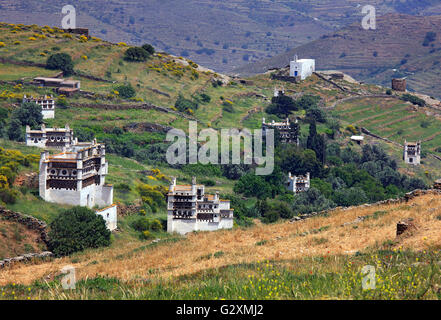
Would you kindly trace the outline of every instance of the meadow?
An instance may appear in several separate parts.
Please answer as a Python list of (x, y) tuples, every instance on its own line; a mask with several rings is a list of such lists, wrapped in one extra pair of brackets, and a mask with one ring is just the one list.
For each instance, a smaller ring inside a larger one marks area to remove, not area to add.
[[(139, 243), (117, 234), (111, 247), (77, 253), (69, 257), (25, 265), (18, 265), (5, 270), (0, 275), (0, 298), (7, 299), (348, 299), (440, 299), (441, 269), (440, 234), (441, 218), (437, 210), (441, 202), (440, 194), (428, 194), (404, 203), (356, 207), (349, 210), (336, 210), (325, 215), (294, 223), (287, 222), (208, 233), (199, 233), (177, 238), (169, 235), (156, 242)], [(75, 290), (69, 291), (63, 290), (60, 284), (60, 269), (66, 265), (74, 265), (79, 281)], [(417, 229), (399, 237), (395, 237), (395, 227), (397, 220), (413, 217)], [(362, 273), (362, 268), (368, 264), (375, 268), (375, 289), (363, 290), (362, 282), (366, 275)], [(366, 216), (365, 220), (354, 222), (358, 216)]]

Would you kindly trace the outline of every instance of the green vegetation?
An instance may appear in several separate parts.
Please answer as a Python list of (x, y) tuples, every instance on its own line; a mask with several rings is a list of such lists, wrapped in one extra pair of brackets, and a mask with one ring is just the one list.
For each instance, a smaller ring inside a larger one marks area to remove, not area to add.
[(70, 55), (65, 53), (58, 53), (51, 55), (47, 60), (47, 61), (46, 65), (48, 69), (57, 70), (57, 69), (62, 70), (64, 75), (68, 76), (74, 73), (73, 67), (73, 63), (72, 59)]
[(426, 104), (424, 100), (420, 98), (410, 94), (404, 94), (402, 97), (402, 98), (404, 101), (408, 101), (421, 107), (424, 107)]
[[(438, 285), (440, 280), (440, 268), (436, 263), (441, 260), (440, 250), (435, 248), (427, 252), (418, 252), (381, 249), (344, 256), (332, 254), (287, 261), (263, 261), (245, 264), (236, 264), (161, 281), (123, 281), (115, 278), (99, 276), (78, 281), (74, 290), (66, 291), (61, 286), (60, 279), (45, 283), (38, 281), (29, 286), (11, 284), (0, 288), (2, 299), (20, 300), (31, 299), (85, 299), (96, 300), (105, 299), (176, 300), (222, 300), (254, 299), (261, 300), (286, 299), (302, 300), (319, 299), (379, 300), (441, 299)], [(362, 284), (367, 274), (362, 274), (362, 268), (367, 265), (375, 266), (375, 289), (363, 290)], [(199, 259), (213, 259), (222, 255), (216, 252)], [(259, 246), (267, 245), (267, 241), (263, 240), (255, 244)]]
[(125, 59), (128, 61), (145, 61), (149, 58), (150, 54), (150, 53), (143, 48), (141, 47), (130, 47), (125, 53)]

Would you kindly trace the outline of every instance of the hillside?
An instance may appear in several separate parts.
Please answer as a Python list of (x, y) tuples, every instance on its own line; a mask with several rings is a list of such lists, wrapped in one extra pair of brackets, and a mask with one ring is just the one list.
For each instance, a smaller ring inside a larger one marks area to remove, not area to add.
[[(17, 296), (48, 299), (70, 298), (93, 299), (119, 298), (130, 299), (252, 299), (324, 299), (328, 298), (353, 299), (404, 299), (418, 296), (424, 299), (439, 299), (440, 266), (441, 257), (439, 252), (441, 219), (438, 210), (441, 204), (441, 194), (430, 192), (406, 202), (357, 207), (346, 210), (336, 210), (324, 215), (298, 222), (285, 222), (267, 226), (261, 224), (245, 229), (192, 234), (187, 237), (144, 244), (122, 241), (117, 234), (115, 242), (110, 249), (91, 250), (65, 258), (33, 265), (20, 265), (0, 273), (0, 287), (13, 281), (20, 285), (15, 288)], [(66, 265), (73, 265), (77, 271), (77, 277), (88, 280), (79, 281), (79, 291), (65, 292), (53, 281), (51, 286), (40, 284), (41, 279), (52, 280), (60, 274), (60, 269)], [(379, 280), (375, 291), (362, 291), (360, 270), (366, 263), (376, 266)], [(411, 217), (416, 228), (398, 237), (395, 232), (397, 222)], [(7, 297), (11, 293), (6, 287)]]
[[(324, 34), (361, 20), (361, 8), (358, 0), (324, 0), (320, 1), (306, 0), (287, 1), (281, 0), (276, 1), (264, 0), (255, 1), (237, 0), (223, 2), (210, 0), (172, 1), (140, 1), (99, 0), (95, 1), (70, 1), (77, 9), (78, 17), (77, 22), (79, 26), (91, 29), (93, 35), (116, 43), (122, 39), (131, 44), (152, 43), (159, 50), (163, 50), (179, 56), (184, 55), (219, 72), (225, 72), (251, 61), (255, 61), (281, 54), (290, 49), (317, 39)], [(61, 18), (61, 9), (66, 3), (60, 0), (41, 1), (33, 0), (4, 0), (0, 5), (0, 21), (31, 24), (60, 26)], [(431, 15), (441, 13), (441, 7), (437, 0), (417, 0), (399, 1), (375, 0), (368, 3), (375, 6), (380, 14), (393, 13), (404, 13), (418, 15)]]
[(40, 235), (36, 232), (29, 230), (24, 226), (18, 223), (13, 222), (0, 219), (0, 260), (7, 258), (15, 257), (23, 254), (30, 253), (35, 253), (40, 252), (46, 250), (45, 245), (41, 243), (40, 239)]
[(437, 32), (441, 27), (441, 16), (422, 17), (399, 14), (390, 14), (377, 18), (377, 29), (367, 31), (361, 28), (360, 23), (356, 23), (337, 32), (323, 36), (319, 39), (272, 58), (257, 62), (237, 69), (233, 72), (248, 74), (264, 72), (270, 68), (278, 68), (286, 66), (295, 54), (316, 59), (317, 70), (341, 70), (359, 80), (389, 86), (392, 77), (407, 77), (409, 90), (439, 97), (439, 82), (441, 69), (439, 65), (441, 58), (441, 35), (437, 34), (435, 40), (424, 47), (423, 43), (428, 32)]
[[(113, 232), (111, 246), (76, 253), (68, 257), (11, 266), (0, 273), (0, 287), (5, 299), (113, 298), (172, 299), (256, 298), (260, 299), (289, 298), (305, 299), (334, 297), (351, 299), (382, 298), (439, 298), (437, 262), (441, 260), (439, 252), (439, 193), (427, 193), (408, 202), (355, 206), (400, 197), (414, 189), (430, 187), (441, 175), (441, 150), (438, 146), (441, 113), (439, 100), (421, 108), (404, 101), (401, 92), (386, 92), (386, 88), (349, 79), (330, 81), (317, 73), (299, 84), (273, 79), (270, 73), (244, 78), (231, 78), (207, 69), (188, 59), (157, 51), (142, 62), (127, 61), (124, 57), (129, 45), (67, 34), (58, 28), (0, 23), (0, 128), (0, 175), (7, 174), (0, 192), (13, 190), (17, 198), (4, 204), (8, 209), (34, 216), (50, 224), (56, 216), (72, 207), (42, 201), (35, 185), (22, 184), (24, 175), (37, 172), (40, 149), (26, 147), (22, 138), (23, 122), (18, 123), (18, 133), (12, 130), (24, 95), (53, 94), (58, 104), (55, 118), (43, 121), (48, 127), (69, 125), (83, 141), (95, 139), (105, 144), (109, 171), (105, 181), (114, 185), (114, 200), (118, 205), (118, 231)], [(275, 87), (282, 87), (295, 106), (287, 115), (293, 122), (297, 118), (300, 126), (300, 147), (277, 144), (275, 158), (276, 170), (267, 177), (256, 177), (252, 166), (229, 167), (210, 165), (169, 165), (164, 157), (167, 149), (166, 132), (173, 127), (188, 131), (189, 120), (198, 120), (198, 129), (261, 128), (262, 118), (278, 121), (287, 118), (269, 109)], [(165, 232), (167, 208), (165, 195), (171, 177), (177, 177), (179, 183), (189, 184), (193, 176), (206, 187), (207, 194), (220, 191), (222, 198), (231, 199), (235, 217), (234, 229), (209, 233), (197, 232), (184, 237)], [(82, 91), (71, 97), (60, 96), (50, 88), (37, 86), (31, 80), (37, 76), (55, 76), (60, 71), (46, 69), (47, 58), (56, 53), (68, 53), (73, 58), (74, 74), (68, 78), (81, 80)], [(378, 265), (382, 279), (388, 279), (377, 293), (369, 294), (359, 289), (361, 266), (372, 263)], [(287, 173), (302, 174), (311, 169), (313, 191), (295, 196), (284, 187)], [(402, 160), (403, 139), (424, 139), (421, 166), (407, 165)], [(78, 268), (79, 290), (69, 293), (61, 292), (59, 267), (70, 263)], [(395, 238), (396, 222), (406, 218), (413, 218), (418, 229), (400, 238)], [(364, 147), (352, 142), (350, 136), (361, 133), (364, 127), (378, 137), (366, 135)], [(298, 216), (316, 210), (327, 210), (325, 214), (296, 223)], [(155, 230), (140, 229), (138, 221), (155, 221), (162, 227)], [(130, 84), (134, 90), (133, 97), (123, 97), (118, 90)], [(143, 191), (161, 190), (156, 204)], [(308, 142), (310, 136), (323, 138), (322, 149)], [(250, 286), (250, 281), (262, 282), (269, 290)], [(321, 161), (318, 155), (324, 148), (327, 158)], [(390, 280), (400, 273), (399, 284)], [(357, 271), (348, 270), (349, 263), (353, 263)], [(12, 289), (11, 280), (20, 285)]]

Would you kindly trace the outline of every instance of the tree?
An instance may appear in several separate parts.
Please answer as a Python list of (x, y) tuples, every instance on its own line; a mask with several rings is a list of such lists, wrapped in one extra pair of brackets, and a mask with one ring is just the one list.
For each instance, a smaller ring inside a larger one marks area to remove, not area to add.
[(150, 56), (149, 52), (144, 49), (145, 48), (137, 47), (132, 47), (128, 49), (127, 49), (124, 56), (125, 60), (132, 61), (146, 61), (149, 57)]
[(23, 141), (24, 137), (23, 130), (21, 123), (17, 118), (13, 118), (10, 123), (9, 126), (7, 133), (8, 137), (10, 140), (19, 141)]
[(291, 111), (296, 111), (299, 109), (298, 108), (291, 97), (283, 95), (277, 97), (273, 97), (271, 105), (267, 107), (266, 112), (272, 114), (274, 114), (280, 117), (286, 118), (287, 117), (291, 114)]
[(125, 85), (121, 85), (116, 88), (116, 89), (121, 97), (128, 99), (133, 97), (136, 95), (136, 91), (135, 90), (131, 84), (127, 84)]
[(244, 196), (249, 197), (256, 197), (260, 199), (263, 199), (267, 197), (271, 196), (271, 186), (260, 176), (255, 175), (250, 173), (243, 176), (235, 183), (233, 190), (235, 192), (244, 194)]
[(318, 108), (311, 108), (307, 110), (306, 114), (306, 118), (310, 120), (310, 121), (314, 121), (322, 123), (325, 123), (326, 121), (326, 115), (324, 111)]
[(12, 119), (17, 119), (21, 124), (23, 126), (29, 125), (31, 127), (35, 128), (39, 126), (43, 123), (43, 118), (41, 110), (41, 106), (33, 102), (25, 102), (20, 105), (20, 107), (14, 110), (12, 114)]
[(57, 70), (56, 69), (62, 70), (65, 76), (69, 76), (69, 75), (73, 74), (73, 63), (72, 59), (70, 55), (65, 53), (58, 53), (51, 55), (47, 60), (46, 67), (49, 69)]
[(50, 225), (49, 240), (49, 249), (58, 257), (67, 255), (90, 248), (96, 248), (110, 245), (111, 241), (110, 237), (111, 233), (107, 228), (104, 219), (88, 208), (84, 207), (74, 207), (58, 215)]
[(316, 123), (317, 122), (313, 121), (312, 122), (309, 129), (309, 135), (307, 139), (307, 148), (313, 150), (316, 154), (318, 160), (323, 164), (325, 163), (326, 159), (326, 141), (324, 136), (322, 135), (318, 135), (316, 129)]

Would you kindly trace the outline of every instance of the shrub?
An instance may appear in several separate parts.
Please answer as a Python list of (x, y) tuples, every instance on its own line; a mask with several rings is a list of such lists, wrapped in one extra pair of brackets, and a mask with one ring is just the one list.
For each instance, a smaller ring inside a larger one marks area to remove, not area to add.
[(75, 207), (58, 215), (50, 225), (49, 240), (49, 249), (57, 256), (65, 256), (89, 248), (96, 248), (104, 246), (109, 246), (111, 242), (110, 238), (111, 233), (107, 228), (104, 219), (100, 216), (96, 215), (94, 211), (84, 207)]
[(217, 185), (215, 184), (217, 183), (213, 180), (209, 179), (204, 179), (206, 180), (202, 180), (201, 183), (202, 184), (206, 186), (210, 186), (209, 187)]
[(73, 62), (71, 56), (65, 53), (57, 53), (52, 55), (47, 59), (46, 68), (54, 70), (59, 69), (63, 71), (64, 75), (67, 76), (71, 75), (73, 72)]
[(153, 237), (150, 231), (146, 230), (141, 233), (142, 235), (142, 239), (149, 240), (147, 239), (152, 239)]
[(19, 195), (18, 191), (8, 188), (0, 188), (0, 200), (5, 203), (8, 204), (14, 204)]
[(153, 46), (149, 44), (145, 44), (141, 47), (150, 54), (154, 54), (155, 52), (155, 50)]
[(132, 47), (128, 49), (127, 49), (124, 56), (125, 60), (130, 61), (145, 61), (149, 58), (150, 54), (145, 49), (138, 47)]
[(185, 98), (180, 94), (179, 95), (174, 106), (177, 110), (181, 112), (185, 112), (189, 110), (190, 109), (194, 110), (198, 109), (198, 103)]
[(403, 100), (406, 101), (410, 102), (417, 105), (421, 107), (424, 107), (426, 104), (426, 102), (422, 99), (416, 96), (409, 94), (404, 94), (402, 97)]
[(211, 97), (208, 95), (204, 93), (203, 92), (200, 96), (202, 102), (205, 103), (209, 103), (211, 101)]
[(128, 85), (122, 85), (118, 86), (115, 90), (118, 92), (121, 97), (128, 99), (133, 97), (136, 95), (136, 91), (135, 90), (131, 84), (126, 84)]
[(157, 219), (153, 219), (155, 220), (152, 220), (149, 227), (150, 227), (150, 230), (154, 231), (158, 231), (162, 230), (162, 223)]

